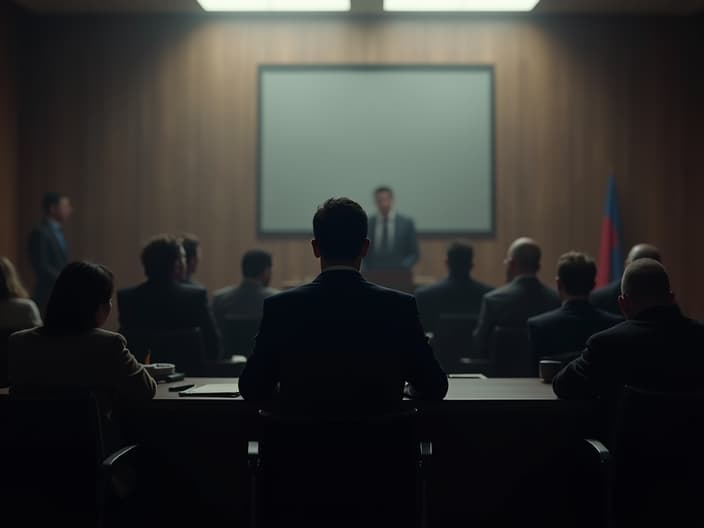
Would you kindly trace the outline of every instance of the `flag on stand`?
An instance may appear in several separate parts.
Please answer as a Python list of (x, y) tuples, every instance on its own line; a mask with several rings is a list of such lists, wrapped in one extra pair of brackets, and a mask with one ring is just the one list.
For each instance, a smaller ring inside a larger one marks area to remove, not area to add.
[(596, 287), (601, 287), (621, 277), (623, 272), (622, 239), (621, 225), (615, 179), (612, 174), (609, 178), (607, 195), (601, 227), (601, 237), (598, 262), (598, 271), (596, 281)]

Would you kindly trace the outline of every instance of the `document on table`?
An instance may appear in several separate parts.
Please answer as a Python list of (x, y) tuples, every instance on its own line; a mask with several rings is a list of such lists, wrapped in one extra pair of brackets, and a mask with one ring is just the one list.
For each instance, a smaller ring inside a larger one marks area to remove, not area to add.
[(237, 381), (233, 383), (229, 383), (207, 384), (193, 387), (189, 389), (180, 392), (179, 396), (184, 397), (188, 396), (195, 397), (236, 397), (240, 395)]

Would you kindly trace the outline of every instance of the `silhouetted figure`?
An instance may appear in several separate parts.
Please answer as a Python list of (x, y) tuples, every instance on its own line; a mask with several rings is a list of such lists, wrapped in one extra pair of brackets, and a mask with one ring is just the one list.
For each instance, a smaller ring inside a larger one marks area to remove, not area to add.
[(232, 286), (216, 291), (213, 298), (213, 310), (216, 322), (220, 331), (221, 335), (225, 336), (225, 317), (230, 316), (261, 318), (263, 309), (264, 299), (276, 294), (278, 290), (269, 287), (272, 275), (272, 258), (269, 253), (259, 250), (250, 250), (242, 257), (241, 266), (243, 281), (237, 286)]
[(119, 317), (121, 331), (128, 333), (154, 333), (191, 328), (200, 328), (204, 342), (206, 357), (213, 360), (219, 358), (220, 354), (219, 338), (209, 304), (207, 291), (203, 288), (182, 282), (185, 270), (185, 252), (179, 239), (165, 234), (151, 240), (142, 251), (142, 261), (147, 281), (137, 286), (120, 290), (118, 294)]
[(542, 284), (537, 276), (540, 266), (541, 250), (536, 242), (528, 238), (519, 238), (510, 245), (505, 262), (508, 282), (509, 283), (484, 295), (477, 328), (474, 334), (475, 349), (478, 353), (486, 355), (493, 330), (497, 327), (524, 328), (528, 319), (533, 316), (558, 308), (560, 304), (560, 299), (556, 291)]
[(315, 238), (312, 243), (313, 253), (321, 262), (321, 273), (313, 282), (264, 300), (264, 313), (254, 352), (238, 382), (244, 399), (259, 402), (271, 401), (278, 394), (283, 405), (318, 411), (345, 408), (380, 411), (397, 406), (402, 397), (405, 382), (409, 383), (411, 393), (420, 399), (441, 400), (447, 392), (448, 384), (446, 376), (435, 359), (422, 329), (413, 296), (366, 282), (359, 272), (360, 265), (369, 248), (367, 216), (358, 204), (346, 198), (329, 199), (316, 213), (313, 222)]
[(392, 189), (386, 186), (375, 189), (374, 196), (378, 213), (371, 216), (368, 223), (369, 235), (371, 242), (368, 252), (364, 259), (364, 269), (369, 270), (410, 270), (418, 261), (420, 252), (418, 246), (417, 235), (414, 221), (409, 217), (397, 213), (394, 208), (394, 197)]
[(10, 339), (9, 362), (9, 378), (11, 389), (16, 392), (57, 389), (92, 389), (109, 398), (114, 397), (135, 400), (153, 398), (157, 384), (129, 351), (123, 335), (101, 329), (110, 314), (113, 289), (113, 274), (103, 266), (82, 262), (75, 262), (65, 267), (57, 279), (47, 306), (44, 326), (13, 334)]
[(185, 265), (183, 282), (189, 284), (200, 286), (193, 278), (197, 271), (201, 260), (201, 254), (200, 240), (195, 235), (188, 233), (182, 233), (180, 236), (185, 253), (185, 257), (186, 261)]
[(559, 309), (530, 318), (527, 324), (535, 358), (546, 357), (565, 360), (574, 359), (583, 349), (589, 337), (622, 321), (622, 318), (596, 308), (589, 301), (589, 294), (594, 287), (597, 268), (593, 259), (581, 253), (569, 252), (560, 257), (557, 268), (557, 288), (563, 303)]
[(474, 314), (478, 315), (484, 295), (494, 288), (475, 280), (470, 276), (473, 265), (474, 250), (470, 244), (454, 243), (447, 250), (446, 265), (449, 273), (448, 277), (434, 284), (418, 289), (415, 295), (425, 330), (429, 332), (435, 331), (437, 321), (440, 315), (447, 314)]
[(553, 386), (558, 397), (569, 399), (582, 399), (595, 398), (616, 399), (626, 384), (645, 390), (685, 392), (704, 388), (704, 378), (701, 373), (704, 366), (704, 325), (685, 317), (676, 304), (670, 289), (669, 277), (664, 267), (654, 259), (642, 258), (636, 260), (627, 267), (622, 280), (622, 295), (618, 301), (627, 320), (590, 338), (582, 355), (564, 368), (554, 379)]
[[(621, 316), (621, 311), (619, 306), (618, 299), (621, 294), (621, 277), (604, 286), (593, 291), (590, 297), (592, 304), (600, 309), (616, 315)], [(658, 248), (650, 244), (641, 243), (632, 247), (625, 262), (625, 268), (631, 263), (641, 258), (649, 258), (657, 261), (662, 262), (661, 254)]]
[(44, 310), (54, 283), (61, 271), (68, 262), (69, 258), (69, 248), (63, 232), (63, 225), (70, 217), (72, 213), (72, 208), (68, 197), (59, 193), (49, 192), (43, 196), (42, 207), (44, 217), (40, 224), (31, 231), (28, 248), (29, 256), (36, 278), (35, 292), (33, 298), (40, 308)]
[(37, 306), (29, 297), (21, 282), (14, 266), (10, 260), (4, 257), (0, 257), (0, 333), (4, 330), (19, 330), (38, 326), (42, 324), (41, 318)]

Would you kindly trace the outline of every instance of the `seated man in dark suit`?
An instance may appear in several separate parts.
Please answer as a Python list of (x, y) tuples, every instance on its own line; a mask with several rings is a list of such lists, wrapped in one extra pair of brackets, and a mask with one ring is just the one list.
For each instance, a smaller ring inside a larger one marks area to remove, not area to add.
[(560, 256), (557, 268), (557, 286), (563, 305), (555, 310), (528, 319), (528, 328), (535, 358), (545, 357), (554, 359), (571, 360), (582, 351), (589, 337), (622, 321), (622, 318), (596, 308), (588, 301), (589, 294), (593, 288), (597, 269), (594, 260), (582, 253), (570, 252)]
[(675, 302), (666, 270), (660, 263), (652, 259), (643, 258), (635, 261), (626, 268), (622, 282), (622, 296), (618, 299), (626, 321), (591, 337), (580, 357), (569, 364), (555, 377), (553, 384), (554, 391), (560, 398), (571, 399), (600, 398), (610, 400), (618, 398), (623, 387), (628, 385), (647, 390), (684, 392), (704, 389), (704, 352), (704, 325), (684, 316)]
[(439, 316), (443, 314), (478, 314), (480, 309), (484, 294), (492, 290), (492, 287), (475, 280), (470, 275), (473, 264), (474, 251), (471, 245), (460, 243), (454, 243), (448, 248), (446, 263), (449, 273), (448, 277), (434, 284), (420, 288), (416, 292), (416, 297), (423, 324), (426, 332), (433, 332)]
[(369, 283), (358, 272), (369, 246), (367, 216), (358, 204), (346, 198), (328, 200), (316, 213), (313, 222), (315, 238), (312, 243), (313, 254), (320, 259), (322, 272), (313, 282), (268, 298), (264, 302), (263, 317), (255, 348), (239, 380), (240, 391), (246, 400), (264, 402), (272, 400), (278, 393), (280, 402), (286, 406), (317, 411), (345, 409), (375, 411), (396, 407), (402, 398), (404, 382), (408, 382), (411, 395), (424, 400), (442, 400), (448, 389), (447, 379), (436, 360), (421, 327), (414, 297)]
[(185, 252), (179, 240), (171, 236), (164, 235), (155, 238), (147, 244), (142, 253), (142, 261), (147, 281), (140, 285), (118, 291), (120, 331), (127, 334), (152, 333), (200, 327), (204, 342), (206, 359), (218, 359), (220, 354), (219, 338), (209, 305), (207, 292), (204, 288), (182, 283), (185, 267)]
[(530, 317), (558, 308), (560, 304), (560, 299), (556, 291), (542, 284), (537, 276), (540, 266), (541, 250), (536, 242), (528, 238), (519, 238), (510, 245), (505, 263), (507, 276), (509, 283), (484, 295), (477, 327), (474, 334), (475, 350), (481, 354), (488, 355), (491, 336), (496, 327), (523, 328)]
[[(593, 291), (590, 297), (592, 304), (600, 309), (621, 317), (621, 310), (618, 301), (618, 299), (621, 294), (621, 277), (604, 286)], [(625, 268), (633, 262), (641, 258), (649, 258), (657, 261), (662, 262), (660, 251), (654, 245), (642, 243), (632, 247), (625, 262)]]

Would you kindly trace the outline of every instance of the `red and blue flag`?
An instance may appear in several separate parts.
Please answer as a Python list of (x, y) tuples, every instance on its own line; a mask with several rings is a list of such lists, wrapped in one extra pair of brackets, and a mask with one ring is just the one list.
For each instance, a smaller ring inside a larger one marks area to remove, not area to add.
[(609, 177), (607, 196), (601, 228), (601, 238), (599, 251), (598, 270), (596, 281), (596, 286), (601, 287), (621, 277), (623, 272), (622, 237), (618, 200), (614, 176)]

